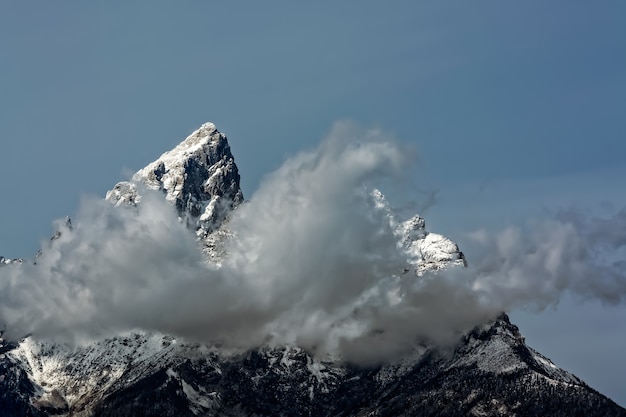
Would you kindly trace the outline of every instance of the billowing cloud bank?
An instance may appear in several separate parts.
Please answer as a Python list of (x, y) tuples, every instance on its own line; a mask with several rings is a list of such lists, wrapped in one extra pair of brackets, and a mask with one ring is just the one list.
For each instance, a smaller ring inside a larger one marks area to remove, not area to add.
[(295, 343), (321, 354), (338, 354), (349, 360), (364, 362), (388, 359), (408, 351), (418, 340), (447, 344), (464, 331), (512, 308), (530, 306), (538, 309), (557, 302), (564, 290), (613, 303), (622, 302), (626, 293), (625, 267), (615, 257), (626, 243), (626, 212), (607, 220), (587, 219), (571, 214), (523, 228), (510, 228), (494, 236), (481, 230), (473, 235), (474, 246), (465, 249), (470, 266), (423, 274), (403, 273), (411, 260), (397, 244), (390, 222), (389, 210), (372, 200), (370, 188), (382, 182), (399, 183), (415, 158), (411, 149), (377, 131), (364, 131), (342, 123), (315, 149), (289, 158), (280, 169), (268, 176), (253, 197), (234, 213), (229, 226), (233, 235), (226, 247), (228, 254), (219, 266), (208, 264), (197, 246), (194, 235), (178, 219), (174, 209), (158, 193), (144, 190), (141, 205), (130, 209), (117, 208), (99, 199), (84, 199), (71, 231), (60, 222), (61, 237), (45, 250), (35, 266), (28, 263), (0, 268), (0, 318), (10, 338), (29, 334), (76, 339), (101, 336), (135, 328), (160, 331), (198, 340), (245, 348), (264, 343)]

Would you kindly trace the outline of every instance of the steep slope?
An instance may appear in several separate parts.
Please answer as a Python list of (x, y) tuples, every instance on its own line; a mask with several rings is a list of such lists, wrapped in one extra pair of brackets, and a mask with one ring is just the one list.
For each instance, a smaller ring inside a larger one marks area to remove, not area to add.
[[(410, 355), (392, 363), (363, 367), (317, 357), (296, 346), (264, 346), (248, 351), (227, 351), (218, 347), (186, 342), (168, 335), (138, 331), (78, 346), (43, 341), (28, 337), (18, 343), (0, 340), (0, 416), (42, 416), (51, 415), (84, 416), (420, 416), (538, 416), (626, 416), (626, 411), (526, 345), (516, 326), (503, 316), (471, 331), (455, 347), (445, 350), (419, 344)], [(117, 206), (141, 205), (141, 186), (162, 190), (166, 199), (176, 206), (180, 217), (197, 235), (210, 261), (219, 262), (222, 256), (221, 241), (230, 234), (226, 229), (229, 213), (243, 202), (238, 173), (226, 137), (208, 122), (177, 146), (134, 175), (133, 182), (119, 182), (105, 198)], [(402, 222), (393, 217), (381, 193), (374, 191), (371, 196), (378, 207), (389, 211), (389, 220), (400, 246), (411, 261), (410, 267), (418, 276), (426, 271), (463, 266), (466, 258), (453, 241), (426, 230), (424, 219), (418, 216)]]

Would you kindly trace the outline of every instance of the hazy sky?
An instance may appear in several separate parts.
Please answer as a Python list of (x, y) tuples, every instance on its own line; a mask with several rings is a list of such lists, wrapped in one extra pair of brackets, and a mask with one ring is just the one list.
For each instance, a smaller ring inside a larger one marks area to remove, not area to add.
[[(0, 212), (0, 256), (29, 257), (52, 232), (52, 220), (75, 213), (82, 195), (102, 195), (117, 182), (158, 157), (207, 120), (227, 134), (241, 174), (244, 196), (250, 196), (263, 177), (297, 151), (314, 147), (338, 119), (349, 119), (366, 127), (377, 126), (416, 146), (420, 160), (413, 175), (415, 195), (402, 197), (422, 211), (431, 230), (441, 232), (463, 244), (467, 232), (480, 227), (496, 228), (519, 222), (529, 216), (550, 216), (560, 209), (574, 207), (589, 215), (617, 211), (626, 204), (626, 139), (626, 4), (622, 2), (542, 1), (509, 2), (495, 1), (397, 1), (391, 5), (373, 1), (296, 3), (285, 1), (240, 3), (139, 1), (131, 2), (12, 2), (0, 0), (0, 177), (2, 181)], [(567, 297), (555, 311), (512, 313), (529, 344), (621, 404), (626, 406), (626, 306), (609, 306)]]

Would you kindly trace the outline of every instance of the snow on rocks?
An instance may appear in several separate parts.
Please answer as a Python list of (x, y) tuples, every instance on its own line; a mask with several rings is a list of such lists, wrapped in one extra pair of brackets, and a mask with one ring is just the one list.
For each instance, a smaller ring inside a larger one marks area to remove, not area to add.
[(226, 137), (223, 133), (219, 132), (213, 123), (205, 123), (173, 149), (163, 154), (156, 160), (134, 174), (131, 182), (126, 181), (120, 182), (106, 194), (106, 200), (117, 206), (134, 206), (142, 200), (136, 185), (140, 184), (150, 189), (159, 190), (165, 194), (165, 199), (176, 207), (180, 218), (194, 231), (201, 242), (210, 261), (219, 262), (223, 254), (219, 247), (230, 234), (222, 227), (233, 209), (243, 202), (243, 195), (240, 186), (240, 177)]
[(384, 196), (379, 190), (375, 189), (370, 194), (374, 208), (383, 212), (389, 220), (389, 224), (398, 240), (398, 247), (404, 251), (418, 276), (429, 270), (438, 270), (453, 266), (466, 266), (465, 257), (455, 242), (439, 234), (427, 232), (424, 218), (417, 214), (405, 221), (401, 222), (397, 221), (389, 205)]
[(110, 202), (116, 206), (134, 206), (140, 202), (141, 197), (138, 193), (136, 185), (130, 182), (124, 181), (116, 184), (113, 189), (107, 192), (106, 195), (105, 200)]

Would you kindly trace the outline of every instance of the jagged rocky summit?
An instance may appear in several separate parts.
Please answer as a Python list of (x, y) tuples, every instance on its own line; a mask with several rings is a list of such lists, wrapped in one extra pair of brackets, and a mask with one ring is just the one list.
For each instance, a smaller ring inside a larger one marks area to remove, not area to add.
[(240, 188), (240, 176), (225, 135), (217, 130), (213, 123), (205, 123), (171, 151), (166, 152), (158, 159), (136, 173), (133, 177), (133, 182), (119, 182), (106, 196), (106, 200), (118, 205), (136, 205), (141, 198), (134, 183), (140, 183), (151, 189), (164, 191), (166, 200), (175, 205), (181, 217), (185, 219), (197, 232), (198, 236), (204, 238), (222, 224), (230, 212), (243, 202), (243, 194)]
[(204, 252), (211, 261), (218, 261), (223, 255), (221, 248), (223, 240), (229, 236), (228, 230), (222, 227), (233, 209), (239, 206), (244, 200), (240, 185), (240, 176), (226, 137), (223, 133), (219, 132), (213, 123), (205, 123), (172, 150), (165, 153), (159, 158), (134, 174), (131, 182), (127, 181), (119, 182), (106, 195), (106, 200), (116, 205), (134, 206), (142, 199), (136, 184), (140, 184), (150, 189), (164, 191), (165, 199), (175, 205), (181, 219), (185, 221), (189, 227), (193, 229), (204, 247)]
[[(247, 351), (225, 351), (216, 346), (191, 343), (168, 335), (136, 331), (74, 347), (29, 337), (19, 341), (0, 340), (0, 416), (235, 416), (626, 416), (625, 410), (528, 346), (516, 326), (504, 315), (469, 332), (451, 349), (445, 350), (421, 344), (409, 355), (393, 363), (364, 367), (319, 358), (296, 346), (263, 346)], [(208, 122), (177, 146), (135, 174), (132, 181), (118, 183), (105, 197), (111, 203), (122, 206), (141, 205), (141, 185), (162, 191), (166, 199), (176, 206), (181, 219), (195, 231), (210, 261), (220, 258), (220, 239), (227, 234), (228, 214), (243, 202), (238, 173), (226, 137)], [(429, 270), (464, 266), (465, 258), (454, 241), (427, 231), (423, 217), (415, 216), (404, 222), (391, 221), (400, 247), (406, 251), (417, 275)], [(381, 193), (373, 191), (374, 202), (381, 208), (388, 209)], [(20, 267), (17, 261), (9, 267)]]

